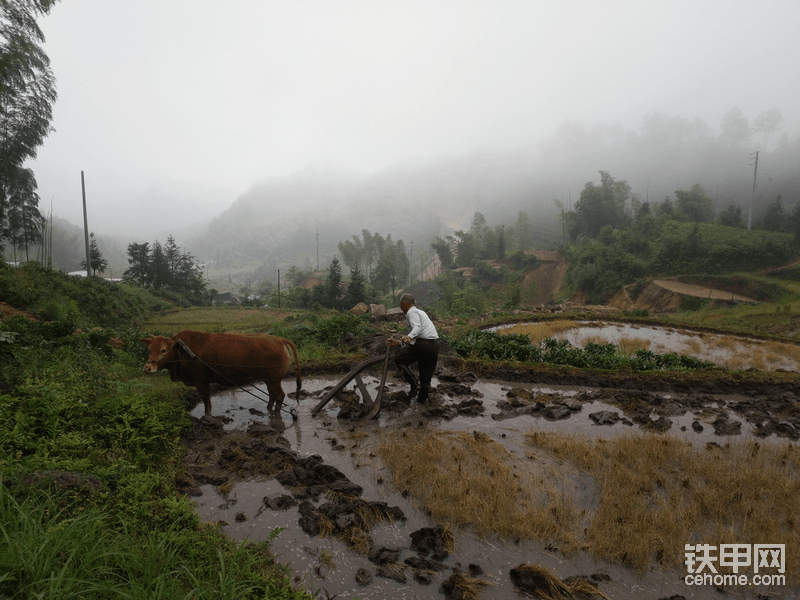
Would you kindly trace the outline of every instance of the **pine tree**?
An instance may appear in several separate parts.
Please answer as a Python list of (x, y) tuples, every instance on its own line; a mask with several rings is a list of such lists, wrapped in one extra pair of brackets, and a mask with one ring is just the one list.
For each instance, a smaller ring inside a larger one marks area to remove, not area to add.
[(348, 285), (346, 296), (346, 303), (345, 308), (354, 306), (361, 302), (366, 302), (368, 298), (366, 286), (367, 284), (366, 279), (357, 264), (350, 268), (350, 281)]
[(150, 281), (154, 289), (159, 289), (168, 286), (170, 282), (170, 272), (164, 252), (163, 248), (157, 240), (153, 244), (150, 259)]
[(329, 267), (329, 273), (325, 288), (325, 300), (324, 305), (330, 308), (340, 308), (341, 282), (342, 282), (341, 265), (335, 256)]
[(515, 230), (517, 243), (516, 245), (518, 250), (525, 251), (530, 249), (531, 241), (531, 225), (527, 212), (519, 211)]
[(172, 286), (176, 284), (181, 264), (181, 252), (173, 236), (169, 235), (166, 243), (163, 249), (164, 256), (169, 274), (168, 285)]
[(146, 286), (149, 281), (150, 269), (150, 252), (149, 243), (145, 242), (140, 244), (136, 243), (131, 243), (127, 246), (129, 268), (124, 271), (123, 277), (128, 280), (138, 283), (142, 286)]
[(108, 261), (102, 256), (93, 233), (90, 233), (89, 256), (91, 268), (91, 271), (86, 268), (86, 261), (85, 259), (80, 262), (81, 267), (87, 270), (87, 275), (93, 273), (104, 273), (108, 265)]

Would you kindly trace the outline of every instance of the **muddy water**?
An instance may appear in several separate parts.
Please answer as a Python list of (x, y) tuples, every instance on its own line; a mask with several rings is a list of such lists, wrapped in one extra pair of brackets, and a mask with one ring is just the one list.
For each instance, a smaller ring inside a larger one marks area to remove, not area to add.
[[(420, 600), (445, 598), (438, 589), (455, 567), (467, 572), (471, 565), (478, 565), (484, 574), (477, 576), (490, 584), (480, 593), (482, 598), (502, 599), (525, 598), (510, 582), (509, 570), (523, 562), (542, 564), (563, 578), (573, 575), (607, 575), (611, 579), (597, 585), (610, 599), (660, 599), (679, 594), (686, 598), (720, 598), (713, 587), (690, 587), (681, 581), (685, 573), (652, 570), (643, 577), (619, 566), (592, 559), (586, 552), (567, 557), (539, 543), (478, 538), (465, 530), (456, 535), (456, 553), (444, 561), (449, 569), (435, 575), (429, 586), (416, 582), (408, 572), (404, 583), (376, 575), (376, 566), (335, 539), (307, 536), (298, 525), (299, 512), (296, 506), (278, 512), (265, 507), (264, 498), (290, 493), (276, 481), (255, 479), (236, 483), (226, 498), (210, 485), (201, 486), (202, 495), (196, 500), (201, 519), (224, 522), (223, 530), (236, 540), (266, 540), (272, 538), (271, 548), (281, 562), (289, 565), (298, 584), (322, 598), (363, 599), (407, 598)], [(298, 417), (296, 421), (287, 413), (280, 414), (286, 427), (283, 435), (301, 457), (317, 454), (363, 489), (364, 500), (383, 501), (404, 511), (407, 521), (375, 526), (369, 533), (376, 545), (402, 549), (399, 561), (416, 554), (410, 547), (410, 532), (437, 525), (426, 514), (384, 482), (390, 478), (376, 458), (370, 456), (370, 440), (383, 429), (425, 426), (449, 430), (482, 431), (515, 454), (524, 454), (524, 434), (534, 428), (598, 436), (612, 436), (639, 428), (635, 425), (596, 426), (587, 415), (604, 410), (621, 413), (620, 409), (599, 401), (587, 403), (565, 420), (553, 421), (527, 414), (503, 421), (497, 402), (505, 399), (510, 385), (496, 381), (479, 381), (470, 387), (481, 393), (486, 413), (480, 417), (457, 417), (451, 420), (423, 420), (413, 407), (400, 416), (381, 416), (377, 421), (352, 423), (337, 420), (338, 407), (332, 401), (315, 417), (309, 416), (326, 386), (336, 384), (337, 378), (304, 380), (303, 388), (312, 394), (297, 407)], [(225, 429), (244, 428), (254, 422), (266, 422), (268, 417), (258, 415), (266, 406), (242, 391), (221, 393), (213, 398), (214, 414), (231, 418)], [(690, 414), (672, 417), (671, 433), (687, 437), (698, 443), (727, 440), (714, 435), (711, 426), (696, 434), (690, 425), (697, 417)], [(535, 393), (566, 400), (588, 390), (525, 385)], [(373, 573), (371, 584), (360, 587), (354, 575), (361, 568)], [(363, 378), (373, 398), (378, 384), (375, 377), (367, 376)], [(756, 598), (754, 591), (729, 593), (728, 598)], [(742, 433), (749, 436), (750, 426), (742, 422)], [(191, 414), (202, 417), (201, 404)], [(398, 389), (398, 383), (389, 383), (389, 390)], [(287, 405), (295, 406), (294, 401), (287, 398)]]
[[(752, 368), (769, 371), (781, 369), (792, 371), (800, 371), (800, 346), (794, 344), (760, 340), (739, 336), (692, 332), (684, 329), (601, 322), (585, 322), (575, 321), (575, 326), (551, 335), (557, 339), (566, 339), (575, 347), (584, 347), (587, 342), (621, 344), (629, 348), (643, 348), (659, 354), (670, 352), (689, 355), (732, 369), (745, 369)], [(534, 339), (540, 339), (548, 323), (522, 323), (494, 328), (497, 332), (529, 335)]]

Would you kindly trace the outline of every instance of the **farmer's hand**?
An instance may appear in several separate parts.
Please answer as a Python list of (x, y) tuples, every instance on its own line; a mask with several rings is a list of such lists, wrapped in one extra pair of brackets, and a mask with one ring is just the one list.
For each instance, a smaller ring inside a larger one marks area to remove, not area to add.
[(401, 338), (401, 340), (402, 342), (409, 345), (412, 344), (413, 340), (407, 335), (406, 335)]
[(400, 344), (400, 341), (393, 337), (389, 337), (387, 341), (387, 345), (392, 346), (396, 346)]

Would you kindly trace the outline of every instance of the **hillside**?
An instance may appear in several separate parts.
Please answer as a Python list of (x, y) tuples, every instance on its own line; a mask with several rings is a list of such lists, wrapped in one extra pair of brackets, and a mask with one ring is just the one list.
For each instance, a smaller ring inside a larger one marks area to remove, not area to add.
[(557, 211), (550, 200), (540, 202), (531, 192), (532, 180), (520, 158), (492, 155), (475, 155), (458, 159), (445, 159), (430, 165), (397, 167), (368, 176), (321, 168), (307, 169), (287, 178), (258, 182), (215, 219), (206, 233), (189, 241), (187, 245), (198, 258), (225, 265), (252, 259), (284, 269), (290, 266), (316, 265), (316, 250), (318, 241), (320, 262), (324, 268), (338, 252), (338, 242), (359, 234), (365, 229), (408, 242), (414, 239), (415, 251), (432, 255), (429, 245), (435, 238), (469, 226), (476, 210), (491, 215), (491, 223), (513, 222), (519, 210), (528, 210), (539, 247), (556, 249), (560, 240)]

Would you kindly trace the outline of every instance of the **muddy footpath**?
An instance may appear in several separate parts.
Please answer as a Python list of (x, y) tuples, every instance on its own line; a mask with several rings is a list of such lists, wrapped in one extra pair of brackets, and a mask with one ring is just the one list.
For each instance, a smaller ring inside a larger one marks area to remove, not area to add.
[[(601, 374), (564, 369), (538, 369), (504, 366), (488, 369), (446, 355), (441, 358), (429, 404), (410, 402), (400, 375), (390, 368), (379, 419), (364, 420), (370, 408), (352, 382), (313, 417), (310, 411), (353, 364), (342, 364), (340, 373), (305, 372), (301, 398), (288, 397), (281, 413), (269, 414), (256, 388), (220, 390), (212, 397), (213, 417), (203, 416), (202, 403), (192, 409), (194, 429), (184, 442), (187, 454), (177, 488), (195, 501), (202, 520), (218, 522), (232, 539), (268, 540), (277, 560), (291, 568), (295, 582), (320, 598), (403, 599), (503, 598), (528, 598), (553, 593), (549, 583), (524, 566), (542, 565), (560, 577), (565, 597), (590, 598), (593, 589), (612, 599), (749, 598), (790, 598), (773, 590), (729, 589), (685, 586), (683, 572), (652, 569), (643, 575), (582, 553), (566, 555), (548, 543), (480, 537), (466, 530), (454, 531), (430, 518), (411, 498), (391, 487), (388, 474), (373, 451), (382, 432), (406, 428), (454, 430), (488, 436), (514, 454), (525, 455), (523, 436), (533, 429), (609, 437), (637, 429), (686, 437), (694, 444), (724, 446), (728, 440), (747, 436), (767, 440), (800, 439), (800, 388), (794, 378), (734, 379), (728, 376)], [(376, 395), (380, 374), (377, 367), (364, 373), (363, 382), (372, 398)]]

